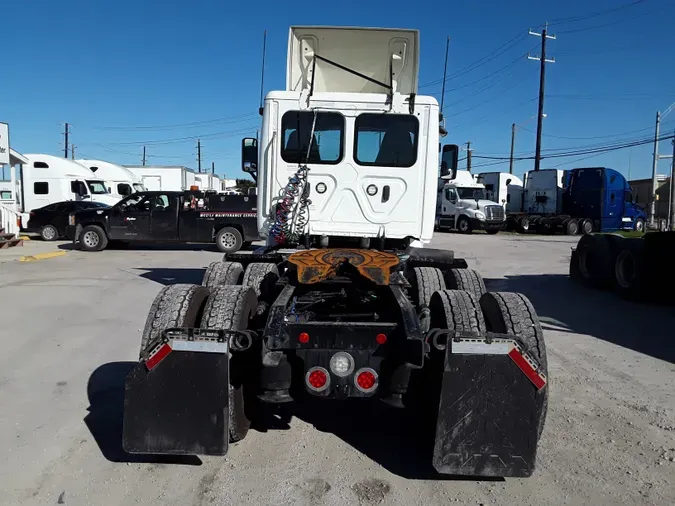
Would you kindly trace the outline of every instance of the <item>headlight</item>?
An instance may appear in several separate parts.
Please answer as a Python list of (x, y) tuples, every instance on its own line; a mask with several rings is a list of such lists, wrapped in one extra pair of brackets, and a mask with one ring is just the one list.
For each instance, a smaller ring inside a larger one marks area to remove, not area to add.
[(485, 214), (479, 211), (478, 211), (475, 213), (475, 217), (480, 220), (484, 220), (485, 218)]

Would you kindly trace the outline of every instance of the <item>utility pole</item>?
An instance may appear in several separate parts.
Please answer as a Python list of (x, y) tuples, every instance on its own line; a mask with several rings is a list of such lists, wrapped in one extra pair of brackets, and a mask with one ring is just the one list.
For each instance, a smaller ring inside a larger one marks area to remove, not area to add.
[(546, 40), (551, 39), (556, 40), (556, 35), (550, 36), (547, 33), (547, 22), (541, 34), (529, 30), (530, 35), (540, 36), (542, 40), (541, 53), (539, 57), (533, 57), (528, 54), (528, 59), (536, 60), (540, 60), (540, 72), (539, 95), (537, 127), (537, 133), (534, 170), (536, 171), (540, 170), (541, 154), (541, 141), (543, 121), (545, 80), (545, 69), (546, 63), (555, 63), (555, 58), (548, 60), (546, 58)]
[(69, 137), (69, 124), (65, 122), (65, 130), (64, 135), (65, 139), (64, 144), (64, 158), (68, 158)]
[(198, 168), (198, 172), (201, 173), (201, 145), (200, 140), (198, 140), (197, 145), (197, 156)]
[(654, 140), (653, 156), (652, 179), (652, 194), (650, 210), (650, 224), (653, 228), (656, 223), (656, 201), (657, 179), (657, 170), (659, 157), (658, 152), (658, 144), (661, 116), (659, 111), (656, 112), (656, 120)]
[(673, 146), (671, 165), (670, 180), (670, 185), (669, 190), (670, 194), (669, 205), (670, 229), (671, 231), (675, 231), (675, 133), (671, 142)]
[(211, 166), (212, 173), (214, 176), (215, 172), (215, 162), (212, 161)]
[(467, 171), (471, 172), (471, 151), (470, 144), (471, 146), (471, 141), (469, 141), (465, 144), (467, 145)]
[(510, 157), (509, 170), (509, 174), (513, 174), (514, 151), (515, 140), (516, 124), (512, 122), (511, 135), (511, 140)]
[(146, 148), (147, 147), (143, 146), (142, 164), (142, 166), (145, 166), (146, 164)]
[(75, 160), (75, 150), (76, 146), (73, 144), (71, 144), (71, 160)]

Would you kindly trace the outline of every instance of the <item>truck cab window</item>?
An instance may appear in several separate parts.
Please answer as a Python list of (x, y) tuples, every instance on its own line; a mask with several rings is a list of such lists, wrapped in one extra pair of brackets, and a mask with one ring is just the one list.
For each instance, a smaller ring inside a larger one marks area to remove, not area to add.
[(487, 198), (485, 190), (481, 188), (458, 188), (459, 198), (464, 199), (468, 199), (487, 200)]
[(397, 167), (405, 168), (413, 166), (417, 159), (419, 122), (415, 116), (400, 114), (373, 114), (367, 113), (357, 116), (355, 123), (355, 161), (360, 165), (368, 166)]
[(47, 182), (35, 182), (34, 185), (34, 194), (37, 195), (45, 195), (49, 193), (49, 183)]
[(132, 193), (132, 189), (130, 185), (126, 183), (120, 183), (118, 184), (117, 185), (117, 193), (124, 196), (130, 195)]
[[(316, 114), (316, 123), (314, 127), (314, 133), (310, 147), (310, 136), (314, 119), (314, 112), (306, 111), (287, 111), (282, 118), (282, 138), (281, 155), (283, 160), (288, 163), (298, 163), (335, 164), (339, 163), (343, 156), (344, 118), (340, 113), (326, 112), (320, 112)], [(309, 148), (309, 159), (305, 159)]]
[(165, 211), (171, 211), (172, 205), (171, 205), (174, 200), (170, 198), (166, 195), (157, 195), (152, 197), (151, 201), (152, 203), (152, 211), (155, 212), (160, 211), (158, 212)]
[(119, 203), (120, 211), (127, 212), (146, 212), (150, 211), (150, 201), (148, 197), (144, 195), (134, 195)]
[(102, 181), (88, 180), (87, 179), (87, 184), (92, 194), (96, 195), (103, 194), (108, 194), (108, 193), (107, 189)]
[(447, 189), (446, 192), (446, 198), (449, 202), (454, 203), (458, 202), (457, 201), (457, 194), (455, 189)]

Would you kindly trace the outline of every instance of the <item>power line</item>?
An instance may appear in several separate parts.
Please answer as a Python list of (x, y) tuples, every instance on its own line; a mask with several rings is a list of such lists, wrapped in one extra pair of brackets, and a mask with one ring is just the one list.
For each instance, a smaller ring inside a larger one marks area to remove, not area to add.
[[(671, 7), (675, 4), (671, 4), (664, 6), (659, 7), (637, 15), (620, 19), (605, 23), (597, 25), (590, 26), (582, 28), (560, 31), (557, 33), (578, 33), (590, 30), (594, 30), (626, 22), (635, 20), (656, 12), (658, 12)], [(635, 3), (641, 3), (640, 1)]]
[(553, 19), (549, 24), (549, 26), (572, 23), (589, 19), (604, 15), (624, 9), (644, 2), (647, 0), (634, 0), (634, 1), (615, 7), (598, 11), (583, 15), (571, 16), (570, 17)]
[(177, 129), (198, 127), (207, 125), (211, 125), (219, 123), (235, 123), (258, 116), (256, 113), (247, 113), (247, 114), (197, 121), (177, 124), (161, 125), (141, 125), (119, 126), (90, 126), (89, 128), (97, 130), (108, 130), (137, 131), (141, 130), (157, 131)]

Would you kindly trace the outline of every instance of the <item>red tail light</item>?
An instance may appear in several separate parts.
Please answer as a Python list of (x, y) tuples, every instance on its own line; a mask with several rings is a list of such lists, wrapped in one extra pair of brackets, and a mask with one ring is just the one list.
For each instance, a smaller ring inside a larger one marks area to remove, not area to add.
[(321, 392), (328, 388), (330, 381), (328, 371), (322, 367), (314, 367), (309, 369), (306, 375), (306, 383), (308, 388), (316, 392)]
[(378, 376), (376, 371), (370, 368), (362, 368), (356, 373), (354, 382), (357, 389), (365, 393), (370, 393), (377, 389), (378, 385)]
[(309, 342), (310, 338), (309, 334), (305, 332), (303, 332), (299, 334), (298, 338), (299, 342), (305, 344)]
[(381, 333), (376, 336), (376, 342), (381, 345), (385, 344), (387, 341), (387, 336), (384, 334)]

